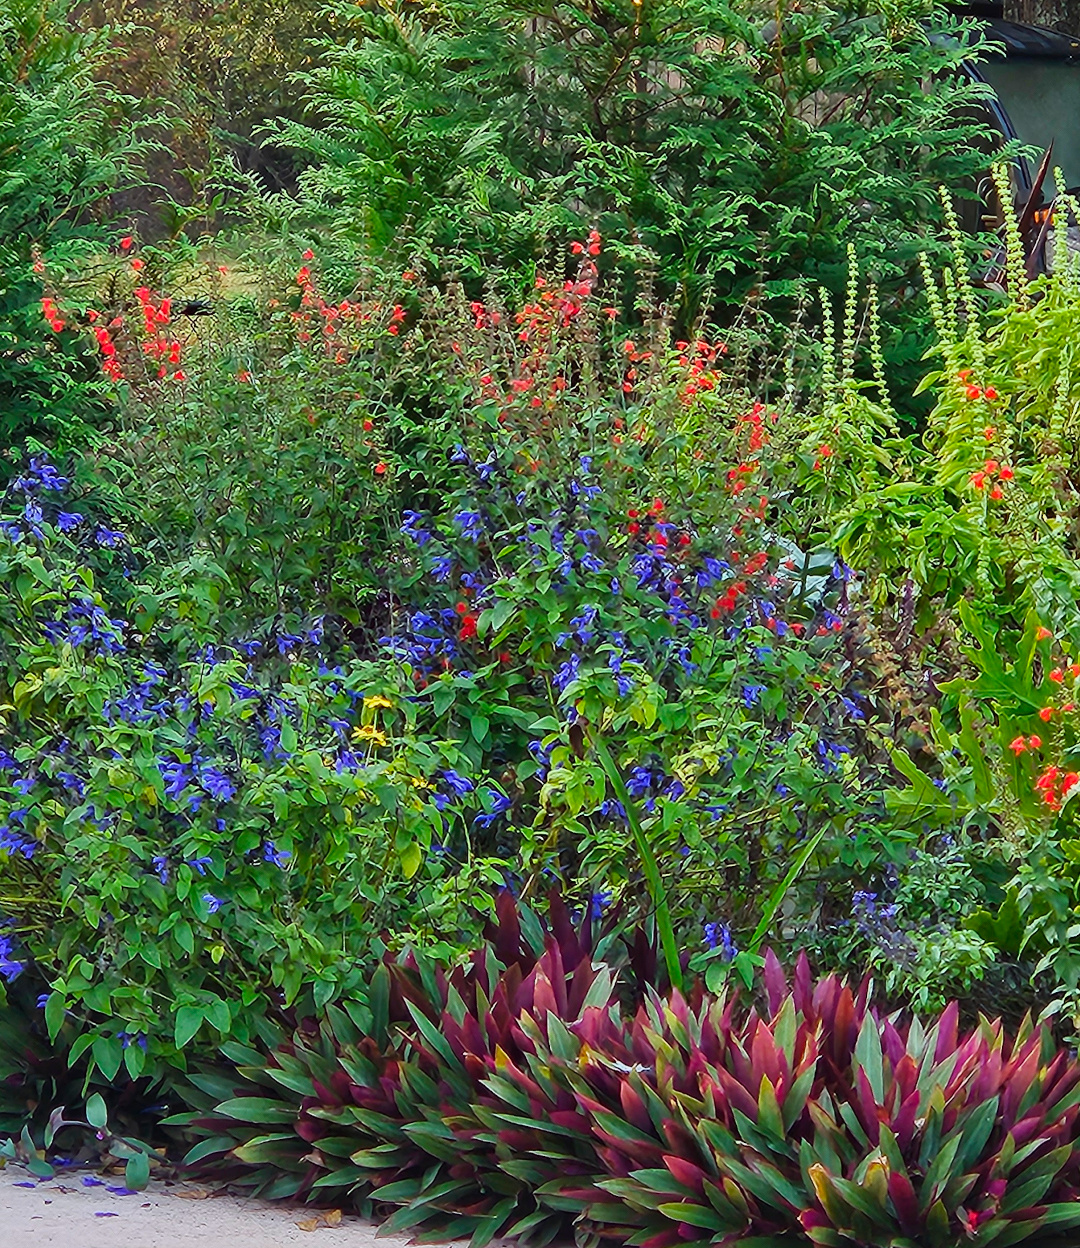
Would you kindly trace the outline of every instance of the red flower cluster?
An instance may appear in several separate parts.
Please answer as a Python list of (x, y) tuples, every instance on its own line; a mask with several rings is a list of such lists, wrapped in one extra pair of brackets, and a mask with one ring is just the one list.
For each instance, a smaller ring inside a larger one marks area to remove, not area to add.
[(981, 491), (989, 486), (989, 497), (994, 500), (1002, 499), (1004, 493), (1001, 483), (1006, 483), (1012, 480), (1015, 474), (1013, 469), (1008, 464), (1000, 464), (997, 460), (987, 459), (983, 469), (972, 474), (970, 482), (976, 491)]
[(699, 340), (692, 344), (682, 341), (675, 343), (676, 349), (680, 351), (679, 366), (689, 370), (689, 377), (683, 386), (680, 395), (683, 401), (689, 403), (697, 393), (714, 390), (720, 375), (715, 367), (718, 357), (726, 354), (728, 349), (725, 343), (710, 344), (704, 340)]
[(1063, 801), (1080, 781), (1080, 774), (1074, 771), (1062, 773), (1056, 766), (1048, 766), (1035, 781), (1035, 787), (1042, 795), (1047, 806), (1056, 811), (1060, 809)]
[(139, 286), (134, 293), (139, 302), (143, 318), (143, 325), (146, 336), (142, 344), (143, 353), (158, 364), (157, 377), (163, 379), (170, 373), (174, 380), (183, 381), (187, 378), (180, 369), (181, 343), (168, 332), (171, 321), (171, 300), (165, 295), (157, 303), (147, 286)]
[(54, 300), (46, 296), (41, 299), (42, 312), (54, 333), (59, 333), (66, 327), (62, 314)]
[(970, 400), (986, 399), (988, 401), (995, 401), (998, 397), (998, 392), (991, 386), (981, 388), (971, 382), (972, 369), (963, 369), (958, 375), (959, 380), (965, 387), (965, 395)]

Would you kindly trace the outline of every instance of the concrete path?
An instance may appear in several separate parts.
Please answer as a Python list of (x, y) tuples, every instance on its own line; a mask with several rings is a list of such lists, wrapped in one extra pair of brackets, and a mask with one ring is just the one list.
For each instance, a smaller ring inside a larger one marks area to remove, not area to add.
[[(374, 1248), (376, 1226), (354, 1217), (342, 1217), (337, 1225), (328, 1225), (326, 1215), (306, 1208), (213, 1194), (197, 1183), (153, 1181), (147, 1191), (126, 1196), (107, 1191), (107, 1185), (83, 1186), (85, 1170), (46, 1182), (35, 1181), (18, 1166), (9, 1166), (0, 1172), (0, 1245), (4, 1248), (271, 1248), (300, 1245), (310, 1248)], [(379, 1248), (405, 1248), (407, 1237), (395, 1236), (379, 1239)], [(106, 1184), (119, 1187), (121, 1179), (109, 1179)]]

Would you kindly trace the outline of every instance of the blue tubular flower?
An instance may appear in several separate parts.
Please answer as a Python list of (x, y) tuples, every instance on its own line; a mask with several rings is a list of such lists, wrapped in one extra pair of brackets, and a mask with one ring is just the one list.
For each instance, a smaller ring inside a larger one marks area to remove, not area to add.
[(595, 892), (591, 895), (589, 905), (589, 912), (590, 918), (594, 921), (599, 921), (602, 917), (605, 910), (611, 902), (613, 894), (609, 891)]
[(403, 522), (400, 527), (400, 532), (409, 537), (419, 546), (424, 546), (432, 539), (432, 535), (429, 531), (419, 527), (423, 518), (421, 513), (411, 510), (405, 510), (403, 514)]
[(200, 783), (208, 795), (218, 801), (230, 801), (235, 795), (236, 789), (230, 778), (219, 767), (208, 766), (201, 768), (200, 777)]
[(433, 561), (432, 568), (432, 574), (437, 582), (443, 583), (448, 579), (452, 566), (452, 560), (448, 557), (444, 556), (440, 556)]
[(490, 812), (478, 815), (473, 822), (477, 825), (486, 828), (496, 821), (499, 816), (509, 810), (512, 804), (510, 799), (494, 789), (488, 788), (486, 792), (491, 806)]
[(166, 856), (162, 855), (152, 857), (152, 864), (161, 884), (164, 885), (168, 883), (169, 876), (168, 867), (168, 860)]
[(205, 893), (202, 897), (203, 902), (207, 905), (208, 913), (212, 915), (219, 911), (225, 903), (223, 899), (217, 897), (210, 893)]
[(83, 523), (84, 516), (80, 513), (60, 511), (57, 516), (57, 528), (62, 532), (66, 533), (73, 530)]
[(743, 687), (742, 694), (744, 705), (747, 709), (751, 708), (759, 702), (762, 693), (766, 691), (766, 686), (762, 685), (749, 685)]
[(471, 780), (461, 776), (453, 768), (441, 772), (443, 779), (457, 797), (463, 797), (474, 791), (475, 786)]
[(656, 783), (662, 782), (664, 778), (663, 774), (646, 765), (638, 765), (632, 769), (626, 781), (626, 788), (631, 797), (640, 798), (650, 793)]
[(70, 772), (62, 771), (56, 773), (56, 779), (69, 790), (75, 793), (77, 797), (81, 800), (85, 794), (86, 788), (86, 784), (81, 778)]
[(550, 767), (550, 758), (555, 743), (553, 742), (546, 747), (539, 741), (529, 741), (528, 749), (537, 763), (536, 775), (542, 782), (546, 777)]
[(286, 850), (278, 850), (273, 841), (266, 841), (263, 846), (263, 860), (280, 868), (284, 868), (291, 857), (291, 852)]
[(200, 876), (205, 876), (206, 872), (206, 866), (211, 864), (212, 860), (210, 856), (201, 856), (187, 861), (187, 865), (195, 869)]
[(729, 962), (738, 954), (738, 949), (733, 939), (729, 926), (725, 923), (712, 922), (704, 924), (704, 941), (709, 949), (721, 948), (721, 960)]
[(159, 758), (156, 763), (165, 784), (165, 796), (173, 800), (179, 800), (187, 789), (194, 779), (194, 772), (190, 764), (170, 759)]
[(841, 702), (844, 709), (850, 717), (857, 720), (861, 720), (865, 718), (865, 713), (859, 705), (855, 698), (841, 695)]
[(552, 679), (553, 686), (562, 694), (570, 684), (577, 679), (580, 666), (580, 656), (575, 653), (558, 668)]
[(95, 540), (99, 546), (110, 548), (115, 548), (125, 540), (124, 535), (121, 531), (111, 530), (103, 524), (99, 524), (95, 532)]
[(16, 940), (10, 929), (14, 927), (14, 920), (7, 919), (0, 923), (0, 975), (10, 984), (25, 968), (25, 963), (14, 959)]
[(483, 533), (483, 524), (479, 511), (461, 510), (453, 518), (455, 523), (461, 528), (463, 536), (475, 543), (479, 540)]
[(27, 861), (31, 860), (38, 846), (38, 841), (21, 827), (15, 825), (23, 825), (28, 812), (25, 808), (8, 812), (8, 823), (0, 824), (0, 851), (5, 851), (10, 855), (20, 854)]

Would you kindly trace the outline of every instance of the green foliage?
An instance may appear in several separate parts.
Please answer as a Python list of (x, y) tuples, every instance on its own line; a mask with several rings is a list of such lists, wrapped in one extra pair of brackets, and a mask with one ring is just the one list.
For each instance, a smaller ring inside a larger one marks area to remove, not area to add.
[(412, 247), (445, 258), (478, 279), (506, 268), (528, 271), (550, 243), (595, 226), (611, 241), (614, 262), (632, 285), (635, 266), (646, 265), (688, 316), (718, 302), (813, 291), (801, 279), (840, 287), (849, 242), (893, 290), (941, 219), (938, 183), (959, 186), (982, 170), (981, 124), (970, 107), (984, 92), (956, 72), (962, 58), (980, 55), (975, 29), (938, 9), (818, 3), (793, 7), (692, 0), (528, 6), (460, 1), (437, 6), (332, 5), (334, 37), (322, 45), (320, 62), (297, 78), (312, 105), (312, 121), (283, 123), (272, 136), (311, 162), (300, 182), (310, 204), (336, 232), (390, 250), (408, 222)]
[(60, 275), (103, 241), (97, 220), (105, 198), (120, 182), (130, 157), (143, 146), (138, 134), (141, 108), (132, 100), (101, 85), (94, 77), (106, 54), (103, 40), (75, 33), (69, 26), (67, 1), (14, 0), (0, 12), (0, 418), (0, 447), (18, 443), (31, 436), (63, 446), (81, 439), (106, 410), (108, 391), (86, 348), (63, 319), (40, 315), (46, 273)]

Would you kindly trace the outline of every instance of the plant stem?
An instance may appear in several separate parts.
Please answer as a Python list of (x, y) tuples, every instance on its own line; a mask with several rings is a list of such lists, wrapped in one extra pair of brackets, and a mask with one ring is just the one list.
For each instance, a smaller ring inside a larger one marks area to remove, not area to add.
[(666, 895), (663, 888), (659, 866), (639, 819), (636, 808), (629, 794), (619, 770), (601, 737), (593, 732), (591, 739), (593, 747), (618, 799), (625, 809), (627, 819), (638, 852), (653, 905), (662, 949), (672, 990), (682, 990), (682, 972)]

